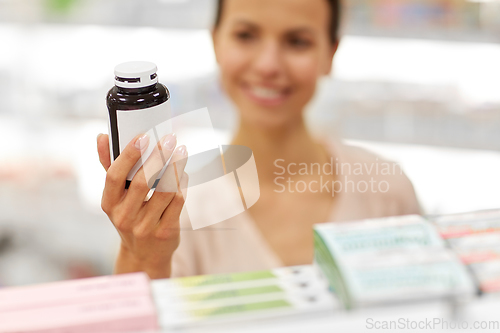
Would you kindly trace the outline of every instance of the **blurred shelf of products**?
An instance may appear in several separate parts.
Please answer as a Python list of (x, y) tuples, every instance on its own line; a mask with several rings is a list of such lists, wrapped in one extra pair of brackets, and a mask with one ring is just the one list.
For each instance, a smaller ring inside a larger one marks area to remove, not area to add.
[[(98, 161), (94, 143), (96, 134), (107, 131), (106, 91), (113, 85), (112, 67), (123, 61), (148, 60), (157, 63), (159, 77), (171, 90), (173, 111), (180, 113), (208, 106), (213, 124), (221, 138), (228, 138), (237, 120), (233, 107), (221, 90), (209, 29), (214, 16), (215, 0), (164, 0), (158, 1), (116, 0), (0, 0), (0, 39), (3, 45), (0, 54), (0, 132), (9, 140), (0, 141), (0, 285), (26, 284), (111, 273), (114, 255), (119, 239), (111, 224), (99, 207), (105, 175)], [(343, 35), (331, 76), (324, 79), (308, 114), (308, 121), (318, 133), (343, 137), (401, 163), (414, 184), (426, 212), (438, 214), (493, 208), (500, 199), (500, 9), (500, 1), (431, 0), (345, 0), (346, 13), (343, 26)]]
[(440, 39), (499, 42), (500, 23), (499, 19), (500, 13), (500, 3), (495, 0), (346, 0), (345, 4), (348, 9), (347, 30), (352, 33), (361, 35)]
[[(325, 81), (311, 110), (311, 123), (325, 130), (335, 129), (339, 136), (356, 139), (500, 150), (500, 132), (495, 130), (500, 123), (500, 31), (500, 1), (428, 0), (345, 0), (344, 35), (336, 59), (332, 78)], [(180, 112), (208, 105), (213, 114), (215, 126), (224, 129), (231, 128), (235, 120), (231, 107), (220, 90), (208, 28), (213, 20), (215, 1), (199, 0), (168, 0), (144, 2), (131, 0), (87, 1), (63, 0), (2, 0), (0, 4), (0, 34), (10, 47), (0, 56), (0, 84), (8, 88), (0, 91), (0, 97), (5, 102), (0, 114), (22, 114), (78, 118), (105, 118), (104, 109), (99, 97), (110, 84), (108, 72), (118, 61), (147, 56), (158, 63), (162, 76), (173, 92), (175, 109)], [(127, 45), (132, 39), (143, 45), (155, 45), (155, 53), (132, 50), (125, 55), (114, 45)]]
[[(345, 20), (345, 33), (350, 34), (376, 36), (387, 36), (409, 38), (426, 38), (437, 39), (499, 41), (500, 23), (500, 3), (496, 0), (342, 0), (346, 11)], [(42, 22), (84, 24), (139, 26), (153, 26), (167, 28), (186, 28), (191, 29), (210, 28), (214, 15), (216, 0), (160, 0), (144, 2), (139, 0), (108, 0), (104, 1), (92, 0), (4, 0), (0, 2), (0, 21), (28, 23), (38, 23)]]

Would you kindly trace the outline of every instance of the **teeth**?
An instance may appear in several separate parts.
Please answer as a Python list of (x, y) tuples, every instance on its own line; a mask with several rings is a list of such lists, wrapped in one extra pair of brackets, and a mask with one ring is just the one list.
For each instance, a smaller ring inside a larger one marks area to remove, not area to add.
[(269, 99), (275, 99), (281, 97), (281, 92), (277, 90), (273, 89), (266, 88), (260, 87), (254, 87), (253, 86), (252, 91), (254, 95), (260, 98)]

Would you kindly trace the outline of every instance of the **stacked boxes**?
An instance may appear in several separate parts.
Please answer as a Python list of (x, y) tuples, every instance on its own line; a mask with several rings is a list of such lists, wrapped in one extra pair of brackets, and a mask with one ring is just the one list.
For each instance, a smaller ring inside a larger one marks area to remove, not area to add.
[(367, 220), (352, 222), (319, 224), (314, 227), (315, 254), (316, 259), (339, 298), (348, 309), (360, 306), (406, 301), (427, 300), (434, 298), (472, 296), (475, 291), (475, 285), (469, 274), (456, 255), (449, 249), (432, 224), (419, 215)]
[(451, 247), (472, 272), (479, 286), (481, 292), (486, 293), (496, 293), (500, 292), (500, 210), (493, 210), (474, 213), (436, 217), (432, 220), (436, 225), (442, 237), (449, 243)]
[(58, 332), (72, 333), (81, 332), (105, 333), (112, 332), (129, 332), (151, 330), (157, 330), (157, 322), (156, 311), (150, 293), (150, 285), (148, 275), (141, 273), (111, 276), (61, 282), (35, 286), (11, 288), (0, 290), (0, 333), (41, 332), (45, 333)]
[(338, 307), (337, 299), (328, 291), (328, 284), (316, 267), (310, 266), (300, 266), (256, 272), (192, 277), (152, 281), (153, 294), (158, 310), (160, 326), (165, 329), (211, 324), (243, 322), (251, 320), (279, 318), (323, 312), (330, 312)]

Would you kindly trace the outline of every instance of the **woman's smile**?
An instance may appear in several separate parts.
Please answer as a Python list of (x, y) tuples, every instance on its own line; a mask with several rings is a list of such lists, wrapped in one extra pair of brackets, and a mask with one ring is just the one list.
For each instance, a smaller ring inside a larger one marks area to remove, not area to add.
[(246, 97), (256, 104), (260, 106), (267, 107), (274, 107), (281, 106), (286, 103), (289, 98), (291, 94), (291, 88), (286, 88), (269, 85), (259, 84), (241, 83), (241, 89)]

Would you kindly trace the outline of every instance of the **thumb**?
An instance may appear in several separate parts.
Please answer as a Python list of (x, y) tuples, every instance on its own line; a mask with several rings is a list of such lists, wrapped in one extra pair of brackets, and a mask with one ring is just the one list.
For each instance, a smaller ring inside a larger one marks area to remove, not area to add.
[(111, 164), (110, 156), (109, 141), (109, 136), (105, 134), (99, 134), (97, 137), (97, 148), (99, 156), (99, 161), (106, 171), (108, 170)]

